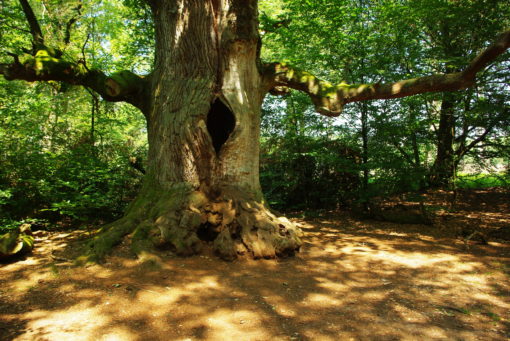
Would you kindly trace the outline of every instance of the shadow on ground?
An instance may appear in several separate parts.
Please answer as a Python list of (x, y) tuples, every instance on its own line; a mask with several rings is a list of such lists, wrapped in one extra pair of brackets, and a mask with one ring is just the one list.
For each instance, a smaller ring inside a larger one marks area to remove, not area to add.
[(345, 340), (413, 340), (438, 339), (461, 340), (506, 340), (510, 335), (510, 284), (510, 244), (492, 242), (488, 245), (474, 245), (467, 251), (463, 243), (454, 239), (436, 237), (432, 226), (414, 226), (411, 232), (408, 226), (376, 222), (357, 221), (341, 214), (311, 220), (296, 220), (305, 232), (304, 245), (297, 257), (280, 260), (243, 260), (227, 263), (210, 256), (178, 258), (169, 253), (164, 256), (164, 265), (160, 267), (140, 263), (129, 255), (124, 246), (104, 264), (85, 267), (74, 267), (51, 254), (64, 254), (80, 233), (54, 233), (40, 236), (34, 253), (22, 261), (3, 265), (0, 270), (0, 339), (5, 340)]

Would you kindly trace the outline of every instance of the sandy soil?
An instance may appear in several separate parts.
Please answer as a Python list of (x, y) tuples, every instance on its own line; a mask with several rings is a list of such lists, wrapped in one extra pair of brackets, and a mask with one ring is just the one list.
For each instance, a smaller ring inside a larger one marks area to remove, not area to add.
[(164, 262), (162, 266), (141, 263), (129, 254), (124, 244), (103, 264), (77, 268), (63, 259), (74, 247), (74, 241), (86, 236), (86, 232), (56, 232), (39, 234), (34, 253), (17, 262), (0, 265), (0, 340), (324, 340), (507, 340), (510, 336), (510, 243), (494, 240), (484, 246), (470, 242), (469, 248), (448, 229), (449, 224), (476, 224), (483, 226), (494, 224), (510, 224), (507, 196), (503, 195), (497, 202), (476, 198), (471, 206), (466, 195), (463, 206), (440, 226), (406, 225), (357, 220), (341, 212), (329, 213), (314, 219), (293, 219), (305, 230), (304, 245), (297, 257), (277, 260), (239, 260), (229, 264), (210, 255), (179, 258), (168, 252), (163, 253)]

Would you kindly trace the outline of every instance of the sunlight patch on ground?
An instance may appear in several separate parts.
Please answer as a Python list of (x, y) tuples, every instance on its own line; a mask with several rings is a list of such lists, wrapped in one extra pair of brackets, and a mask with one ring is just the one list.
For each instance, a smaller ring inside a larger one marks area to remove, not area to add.
[(264, 325), (259, 312), (244, 310), (233, 311), (226, 309), (219, 309), (210, 314), (205, 320), (208, 331), (206, 336), (211, 339), (218, 340), (245, 340), (270, 339), (271, 335), (265, 330)]
[(81, 303), (64, 310), (51, 311), (43, 310), (37, 310), (26, 314), (26, 317), (32, 321), (27, 325), (27, 333), (20, 337), (14, 340), (35, 340), (42, 335), (49, 340), (90, 340), (90, 336), (94, 334), (96, 330), (108, 324), (108, 318), (98, 312), (97, 307), (91, 305), (87, 303)]
[(317, 305), (318, 304), (321, 306), (337, 306), (343, 303), (337, 299), (334, 298), (329, 295), (314, 293), (307, 295), (306, 301), (306, 305), (311, 306)]
[(335, 281), (327, 280), (329, 281), (324, 281), (318, 285), (321, 286), (319, 287), (326, 289), (331, 292), (335, 292), (335, 293), (347, 291), (349, 288), (349, 286), (345, 283), (333, 282)]
[(370, 255), (371, 257), (376, 259), (381, 260), (386, 263), (388, 262), (400, 264), (410, 268), (415, 268), (435, 266), (439, 263), (448, 262), (454, 262), (458, 260), (458, 257), (452, 255), (442, 254), (433, 254), (433, 255), (421, 253), (395, 251), (390, 252), (380, 251)]

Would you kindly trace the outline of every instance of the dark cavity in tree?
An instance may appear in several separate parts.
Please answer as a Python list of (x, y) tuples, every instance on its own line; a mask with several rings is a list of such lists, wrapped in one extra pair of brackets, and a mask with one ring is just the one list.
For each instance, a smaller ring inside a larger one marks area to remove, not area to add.
[(212, 140), (213, 145), (216, 152), (218, 154), (222, 146), (228, 139), (235, 126), (235, 118), (232, 112), (220, 99), (216, 99), (211, 106), (207, 119), (207, 128)]
[(208, 223), (205, 223), (200, 226), (196, 232), (199, 239), (207, 242), (211, 242), (215, 240), (219, 233), (212, 224)]

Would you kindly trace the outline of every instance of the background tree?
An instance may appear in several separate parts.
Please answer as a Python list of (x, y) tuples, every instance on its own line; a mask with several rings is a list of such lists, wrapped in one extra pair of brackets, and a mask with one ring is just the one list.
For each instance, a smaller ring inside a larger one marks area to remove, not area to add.
[[(477, 1), (454, 2), (442, 1), (380, 1), (376, 2), (348, 1), (332, 4), (328, 2), (314, 4), (303, 1), (287, 1), (284, 7), (288, 10), (277, 13), (273, 22), (283, 19), (287, 24), (267, 33), (264, 36), (269, 55), (277, 59), (287, 59), (318, 74), (326, 72), (329, 78), (355, 80), (363, 79), (378, 83), (382, 79), (397, 80), (403, 76), (422, 75), (437, 72), (445, 72), (445, 64), (455, 62), (460, 70), (484, 44), (483, 37), (494, 35), (508, 25), (508, 9), (502, 1), (483, 2)], [(343, 114), (352, 124), (357, 122), (359, 133), (359, 144), (363, 151), (364, 159), (365, 188), (371, 187), (363, 196), (389, 191), (394, 192), (451, 184), (453, 179), (453, 171), (462, 160), (464, 147), (475, 148), (482, 140), (495, 138), (505, 130), (506, 110), (505, 90), (496, 86), (505, 82), (506, 77), (504, 67), (508, 54), (500, 58), (501, 64), (496, 63), (486, 70), (475, 88), (455, 93), (457, 97), (467, 99), (454, 108), (455, 115), (440, 115), (440, 107), (446, 107), (441, 95), (427, 94), (404, 99), (381, 102), (361, 103), (357, 106), (347, 107)], [(480, 96), (471, 94), (481, 92), (487, 97), (489, 91), (499, 98), (499, 107), (486, 108), (485, 114), (481, 115)], [(455, 27), (455, 38), (440, 39), (440, 25)], [(455, 132), (450, 148), (445, 138), (438, 139), (439, 130)], [(477, 120), (470, 119), (471, 114), (462, 107), (467, 102), (471, 103), (468, 108), (477, 107)], [(450, 172), (438, 171), (438, 165), (446, 162), (451, 165)], [(482, 82), (485, 77), (492, 78), (492, 91)], [(467, 51), (460, 57), (451, 57), (454, 50)], [(454, 129), (447, 129), (448, 117), (455, 123)], [(440, 43), (455, 44), (454, 48), (440, 47)], [(494, 133), (490, 135), (481, 125), (489, 127)], [(450, 155), (451, 162), (447, 162), (444, 155)], [(352, 128), (345, 126), (346, 131), (352, 134)], [(369, 174), (374, 177), (368, 187)], [(434, 181), (439, 175), (442, 180), (438, 183)], [(453, 153), (444, 153), (449, 147)], [(435, 40), (429, 35), (436, 35)]]

